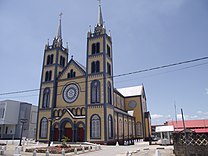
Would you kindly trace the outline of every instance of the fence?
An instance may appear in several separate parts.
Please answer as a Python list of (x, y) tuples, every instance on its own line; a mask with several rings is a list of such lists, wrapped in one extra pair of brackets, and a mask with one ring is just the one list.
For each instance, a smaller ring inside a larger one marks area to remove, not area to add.
[(208, 156), (208, 133), (199, 133), (189, 132), (191, 131), (187, 132), (173, 133), (173, 134), (174, 152), (176, 156)]

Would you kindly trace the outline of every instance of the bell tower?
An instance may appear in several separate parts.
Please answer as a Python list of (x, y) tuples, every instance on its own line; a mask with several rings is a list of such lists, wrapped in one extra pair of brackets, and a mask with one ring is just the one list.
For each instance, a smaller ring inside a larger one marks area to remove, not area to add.
[(53, 110), (56, 106), (57, 83), (57, 78), (59, 74), (64, 68), (66, 65), (68, 61), (68, 48), (63, 47), (62, 39), (61, 20), (62, 14), (61, 12), (60, 16), (58, 28), (56, 36), (54, 37), (52, 45), (49, 45), (49, 40), (48, 42), (45, 46), (43, 62), (41, 80), (39, 98), (39, 103), (38, 107), (39, 111), (38, 111), (37, 132), (36, 134), (39, 141), (49, 139), (49, 137), (52, 133), (49, 128), (48, 128), (48, 132), (43, 133), (43, 129), (41, 132), (41, 125), (43, 121), (49, 125), (47, 127), (51, 126), (49, 120), (53, 118)]
[[(107, 125), (109, 112), (113, 117), (113, 110), (112, 112), (113, 104), (113, 70), (112, 47), (112, 39), (110, 35), (106, 33), (106, 29), (104, 24), (101, 7), (101, 3), (99, 0), (98, 13), (98, 17), (97, 22), (92, 33), (91, 29), (87, 35), (87, 52), (86, 71), (87, 69), (86, 78), (86, 89), (87, 87), (86, 96), (86, 110), (87, 118), (86, 116), (87, 130), (86, 139), (92, 142), (94, 141), (106, 144), (109, 142), (109, 138)], [(94, 126), (96, 122), (101, 125), (95, 129)]]

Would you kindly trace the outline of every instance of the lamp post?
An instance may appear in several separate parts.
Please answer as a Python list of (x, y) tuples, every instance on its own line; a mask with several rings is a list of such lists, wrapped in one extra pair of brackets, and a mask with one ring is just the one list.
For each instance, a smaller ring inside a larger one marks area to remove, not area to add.
[(20, 123), (22, 124), (21, 129), (21, 134), (20, 139), (19, 146), (22, 146), (21, 141), (22, 143), (22, 137), (24, 125), (27, 121), (27, 119), (20, 119)]
[(53, 121), (54, 121), (60, 118), (56, 117), (54, 118), (48, 118), (48, 121), (50, 121), (50, 131), (48, 143), (48, 146), (50, 146), (51, 142), (52, 134), (51, 129), (52, 131), (52, 127)]

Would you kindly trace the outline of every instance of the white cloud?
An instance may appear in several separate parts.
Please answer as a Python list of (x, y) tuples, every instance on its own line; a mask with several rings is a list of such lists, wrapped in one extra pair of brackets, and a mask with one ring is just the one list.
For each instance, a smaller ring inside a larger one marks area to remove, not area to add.
[(198, 112), (197, 110), (197, 114), (203, 114), (203, 112), (199, 110)]
[(165, 116), (158, 114), (152, 114), (151, 117), (152, 119), (156, 119), (163, 118)]
[(205, 89), (206, 93), (207, 95), (208, 93), (208, 88)]

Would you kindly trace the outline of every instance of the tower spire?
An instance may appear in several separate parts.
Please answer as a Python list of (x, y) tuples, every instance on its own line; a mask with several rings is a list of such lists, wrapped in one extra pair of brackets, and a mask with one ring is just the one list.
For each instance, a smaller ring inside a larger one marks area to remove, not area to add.
[(99, 4), (98, 11), (98, 17), (97, 26), (103, 26), (103, 22), (104, 24), (103, 20), (101, 6), (101, 0), (98, 0)]
[(63, 14), (62, 11), (59, 15), (59, 23), (58, 27), (57, 34), (54, 38), (53, 43), (53, 47), (62, 47), (62, 37), (61, 24), (61, 18)]
[(59, 15), (60, 19), (59, 20), (59, 24), (56, 38), (58, 39), (62, 39), (62, 35), (61, 26), (61, 18), (63, 14), (62, 11)]

